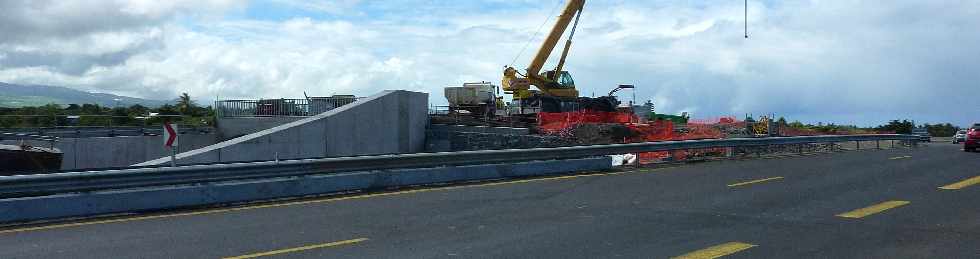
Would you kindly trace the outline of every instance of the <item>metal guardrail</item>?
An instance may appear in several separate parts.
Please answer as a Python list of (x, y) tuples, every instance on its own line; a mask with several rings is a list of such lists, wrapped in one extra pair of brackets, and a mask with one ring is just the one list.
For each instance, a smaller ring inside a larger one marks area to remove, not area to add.
[(510, 163), (545, 160), (571, 159), (607, 155), (691, 149), (821, 143), (894, 140), (916, 142), (917, 135), (879, 135), (819, 136), (795, 137), (725, 139), (676, 141), (548, 148), (427, 153), (310, 159), (240, 163), (197, 165), (173, 167), (119, 169), (115, 170), (75, 172), (35, 175), (0, 176), (0, 198), (33, 196), (112, 189), (188, 184), (283, 177), (294, 177), (320, 174), (363, 171), (504, 163)]
[(307, 99), (272, 99), (250, 100), (228, 100), (216, 101), (215, 106), (218, 117), (272, 117), (295, 116), (310, 116), (325, 112), (354, 102), (359, 99), (353, 96), (335, 96), (333, 97), (311, 97)]
[(42, 141), (55, 142), (59, 141), (59, 137), (54, 136), (44, 135), (29, 133), (18, 133), (4, 132), (0, 132), (0, 140), (29, 140)]

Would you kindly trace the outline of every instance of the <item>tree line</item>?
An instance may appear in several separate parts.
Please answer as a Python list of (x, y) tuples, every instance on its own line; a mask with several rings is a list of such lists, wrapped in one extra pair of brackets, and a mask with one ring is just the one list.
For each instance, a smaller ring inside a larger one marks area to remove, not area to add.
[(14, 108), (6, 108), (0, 107), (0, 127), (4, 128), (27, 127), (83, 126), (138, 126), (157, 125), (166, 121), (170, 121), (184, 125), (199, 126), (213, 125), (215, 112), (212, 106), (201, 106), (194, 102), (187, 93), (183, 93), (173, 102), (176, 104), (167, 104), (157, 107), (148, 107), (137, 104), (126, 107), (108, 107), (95, 104), (70, 104), (64, 105), (51, 103), (43, 106), (29, 106)]
[(914, 122), (907, 120), (892, 120), (885, 124), (873, 127), (860, 127), (852, 125), (838, 125), (831, 123), (827, 124), (819, 123), (815, 125), (811, 124), (806, 124), (796, 121), (787, 123), (786, 118), (780, 117), (776, 122), (777, 124), (800, 129), (812, 130), (825, 133), (842, 132), (853, 132), (857, 131), (868, 132), (892, 132), (898, 134), (911, 134), (914, 128), (925, 128), (931, 136), (940, 137), (951, 137), (961, 128), (950, 123), (931, 124), (927, 123), (916, 126)]

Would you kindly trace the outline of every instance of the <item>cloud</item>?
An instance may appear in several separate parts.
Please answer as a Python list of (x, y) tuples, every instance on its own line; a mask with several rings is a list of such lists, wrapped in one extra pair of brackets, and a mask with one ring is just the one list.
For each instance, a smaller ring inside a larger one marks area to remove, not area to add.
[[(0, 33), (14, 36), (0, 38), (0, 81), (61, 85), (166, 100), (182, 91), (193, 96), (231, 98), (288, 97), (353, 93), (365, 96), (387, 88), (429, 91), (432, 103), (445, 103), (441, 88), (471, 81), (499, 81), (502, 66), (510, 64), (555, 5), (552, 1), (337, 1), (314, 3), (287, 0), (253, 1), (252, 5), (273, 4), (327, 15), (311, 17), (306, 12), (277, 19), (257, 19), (239, 13), (245, 8), (240, 1), (64, 1), (0, 1)], [(793, 119), (869, 125), (895, 118), (966, 124), (980, 109), (972, 96), (980, 96), (974, 58), (980, 55), (978, 5), (967, 1), (897, 1), (884, 4), (878, 2), (816, 1), (751, 2), (748, 14), (750, 39), (743, 39), (742, 3), (729, 1), (688, 2), (597, 1), (588, 3), (567, 64), (583, 95), (601, 94), (622, 83), (636, 84), (638, 102), (652, 98), (661, 112), (676, 113), (687, 110), (699, 117), (772, 113)], [(514, 65), (525, 67), (543, 35), (539, 35)]]

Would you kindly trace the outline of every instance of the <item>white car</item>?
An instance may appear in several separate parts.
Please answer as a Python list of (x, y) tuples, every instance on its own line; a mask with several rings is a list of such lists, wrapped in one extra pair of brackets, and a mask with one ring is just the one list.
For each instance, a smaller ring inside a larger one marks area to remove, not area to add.
[(952, 142), (953, 144), (957, 144), (963, 142), (965, 142), (966, 138), (967, 131), (965, 130), (958, 130), (954, 136), (953, 135)]

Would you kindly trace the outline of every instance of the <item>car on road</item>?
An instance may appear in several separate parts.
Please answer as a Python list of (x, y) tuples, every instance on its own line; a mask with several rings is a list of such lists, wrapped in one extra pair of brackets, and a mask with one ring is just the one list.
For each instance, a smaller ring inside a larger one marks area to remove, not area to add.
[(964, 151), (968, 152), (972, 152), (976, 150), (980, 145), (980, 122), (972, 126), (967, 132), (966, 136), (966, 140), (964, 142)]
[(926, 128), (917, 128), (912, 130), (912, 135), (916, 135), (919, 136), (919, 141), (924, 142), (929, 142), (931, 141), (931, 137)]
[(952, 139), (952, 143), (955, 144), (957, 144), (961, 142), (964, 142), (966, 139), (967, 130), (958, 130), (954, 135)]

